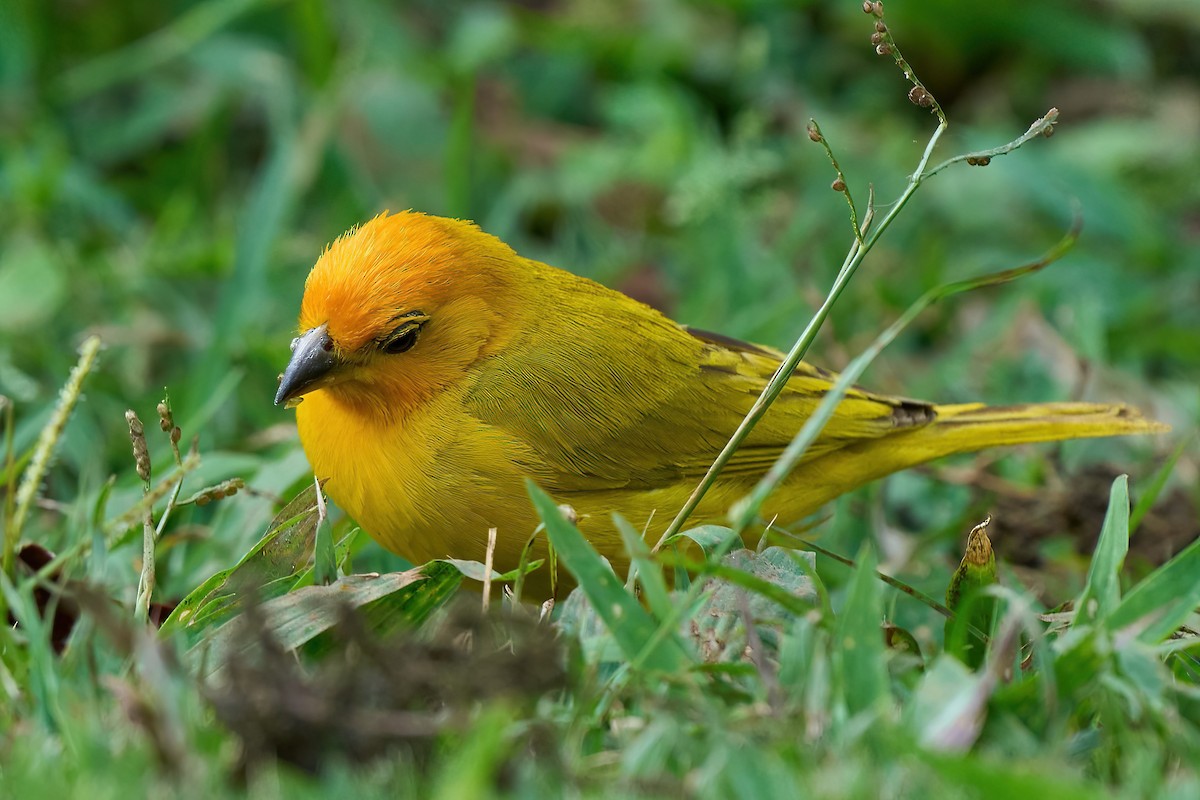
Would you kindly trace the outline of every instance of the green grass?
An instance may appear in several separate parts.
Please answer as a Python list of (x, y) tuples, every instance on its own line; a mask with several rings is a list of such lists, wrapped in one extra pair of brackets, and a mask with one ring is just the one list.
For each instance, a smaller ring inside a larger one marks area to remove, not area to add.
[[(806, 355), (826, 367), (866, 367), (863, 384), (908, 396), (997, 403), (1072, 398), (1132, 402), (1176, 427), (1159, 441), (1091, 441), (955, 460), (888, 480), (840, 500), (802, 536), (855, 564), (780, 548), (716, 557), (668, 590), (628, 524), (617, 520), (641, 574), (615, 577), (545, 496), (532, 490), (562, 568), (582, 585), (544, 624), (528, 606), (482, 617), (477, 594), (454, 592), (479, 565), (410, 565), (379, 548), (336, 511), (321, 524), (291, 416), (271, 404), (309, 266), (331, 238), (386, 207), (471, 217), (525, 254), (623, 288), (689, 324), (785, 348), (797, 339), (837, 275), (854, 235), (825, 153), (806, 133), (812, 116), (835, 152), (863, 219), (869, 183), (885, 216), (932, 135), (936, 119), (907, 100), (905, 80), (869, 43), (873, 23), (853, 1), (467, 4), (228, 0), (73, 4), (5, 0), (0, 9), (0, 447), (6, 545), (37, 544), (60, 558), (37, 579), (21, 565), (0, 577), (2, 603), (17, 624), (0, 630), (0, 789), (5, 796), (428, 796), (737, 796), (1190, 797), (1200, 793), (1200, 697), (1196, 423), (1200, 418), (1200, 305), (1198, 13), (1183, 4), (887, 2), (887, 25), (952, 122), (931, 161), (1012, 141), (1053, 105), (1063, 112), (1055, 132), (981, 168), (957, 165), (928, 180), (865, 258)], [(929, 604), (878, 579), (876, 568), (925, 596), (944, 597), (968, 531), (989, 512), (1000, 565), (991, 644), (971, 668), (943, 649), (944, 618)], [(124, 413), (132, 407), (146, 423), (155, 523), (172, 493), (179, 494), (156, 548), (154, 602), (184, 602), (161, 630), (133, 622), (142, 560), (143, 482), (135, 471)], [(941, 301), (914, 317), (867, 369), (878, 334), (936, 287), (1029, 263), (1061, 240), (1079, 218), (1084, 228), (1070, 252), (1036, 276)], [(36, 453), (82, 342), (95, 334), (104, 344), (52, 452)], [(182, 434), (180, 467), (153, 412), (166, 391)], [(738, 543), (712, 527), (682, 534), (721, 554)], [(54, 612), (79, 618), (62, 653), (52, 647)], [(384, 573), (322, 585), (333, 563), (345, 573)], [(326, 600), (352, 594), (357, 616)]]

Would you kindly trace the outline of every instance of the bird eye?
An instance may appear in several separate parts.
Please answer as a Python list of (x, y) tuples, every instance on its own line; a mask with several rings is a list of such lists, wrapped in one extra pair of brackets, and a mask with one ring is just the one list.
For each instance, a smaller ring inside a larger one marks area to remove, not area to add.
[(392, 354), (398, 354), (406, 352), (414, 346), (417, 340), (419, 330), (419, 326), (413, 325), (395, 335), (384, 344), (382, 349), (385, 353)]

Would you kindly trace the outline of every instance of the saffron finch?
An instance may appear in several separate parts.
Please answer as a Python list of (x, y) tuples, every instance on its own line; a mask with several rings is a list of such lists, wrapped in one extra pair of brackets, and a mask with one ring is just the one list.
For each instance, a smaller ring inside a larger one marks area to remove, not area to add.
[[(498, 570), (514, 569), (538, 521), (522, 484), (527, 477), (576, 510), (584, 536), (623, 574), (628, 562), (610, 514), (617, 511), (655, 541), (681, 506), (779, 365), (782, 356), (774, 350), (686, 328), (625, 295), (578, 276), (520, 256), (503, 242), (467, 222), (408, 212), (384, 213), (337, 239), (319, 258), (307, 279), (291, 357), (274, 402), (295, 404), (300, 438), (312, 468), (330, 496), (382, 545), (416, 563), (446, 557), (483, 561), (489, 528), (499, 531), (493, 561)], [(876, 478), (944, 456), (998, 445), (1164, 431), (1129, 407), (1076, 402), (992, 407), (979, 404), (939, 405), (853, 390), (764, 511), (782, 522), (800, 519), (834, 498)], [(694, 523), (718, 522), (777, 458), (831, 386), (833, 374), (801, 363), (787, 387), (733, 458), (691, 518)], [(550, 584), (544, 568), (526, 585), (545, 595)], [(544, 540), (539, 538), (533, 556), (545, 556)]]

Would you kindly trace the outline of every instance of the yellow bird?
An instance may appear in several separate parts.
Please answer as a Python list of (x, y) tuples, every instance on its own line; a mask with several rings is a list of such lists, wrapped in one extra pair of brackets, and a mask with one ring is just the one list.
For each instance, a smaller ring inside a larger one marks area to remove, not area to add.
[[(381, 215), (340, 237), (322, 254), (306, 280), (297, 336), (275, 399), (276, 404), (296, 402), (300, 438), (313, 470), (333, 499), (383, 546), (418, 564), (438, 557), (483, 560), (489, 528), (497, 527), (496, 568), (516, 568), (522, 547), (539, 523), (522, 484), (527, 477), (577, 511), (584, 536), (623, 574), (628, 561), (610, 515), (619, 512), (656, 542), (779, 365), (782, 356), (774, 350), (683, 327), (638, 301), (584, 278), (526, 258), (468, 222), (408, 212)], [(786, 523), (806, 516), (834, 498), (879, 477), (937, 458), (999, 445), (1161, 431), (1167, 428), (1122, 405), (1066, 403), (989, 407), (980, 404), (938, 405), (855, 390), (851, 391), (796, 470), (777, 490), (764, 513)], [(718, 522), (777, 458), (821, 400), (835, 375), (802, 363), (788, 386), (735, 455), (690, 522)], [(550, 584), (544, 568), (530, 588), (545, 595)], [(541, 539), (534, 557), (546, 553)]]

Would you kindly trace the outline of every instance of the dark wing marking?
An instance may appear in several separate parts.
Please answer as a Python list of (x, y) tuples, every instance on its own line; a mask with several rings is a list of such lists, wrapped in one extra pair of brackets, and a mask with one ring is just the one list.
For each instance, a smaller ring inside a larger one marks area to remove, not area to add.
[(686, 326), (681, 326), (688, 334), (703, 342), (716, 345), (732, 351), (745, 352), (779, 359), (781, 355), (778, 351), (759, 345), (730, 337), (725, 335)]

